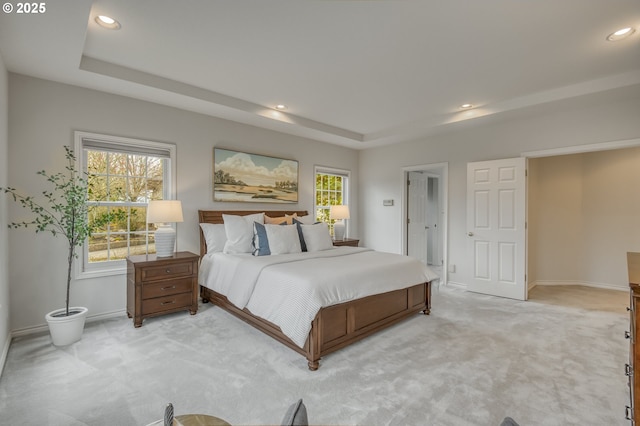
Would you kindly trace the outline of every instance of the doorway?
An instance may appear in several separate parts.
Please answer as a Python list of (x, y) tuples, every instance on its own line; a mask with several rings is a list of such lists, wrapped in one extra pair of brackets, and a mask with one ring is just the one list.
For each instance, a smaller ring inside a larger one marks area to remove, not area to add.
[(448, 162), (426, 165), (409, 167), (404, 169), (404, 178), (405, 186), (403, 208), (403, 254), (414, 257), (429, 266), (441, 276), (441, 284), (446, 284), (447, 278), (447, 270), (442, 266), (447, 264), (447, 224)]

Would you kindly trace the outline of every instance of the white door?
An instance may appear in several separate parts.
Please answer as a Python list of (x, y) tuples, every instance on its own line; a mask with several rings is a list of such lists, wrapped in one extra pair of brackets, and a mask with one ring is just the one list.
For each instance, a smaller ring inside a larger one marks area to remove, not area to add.
[(473, 262), (473, 275), (468, 287), (470, 291), (521, 300), (527, 300), (526, 265), (526, 203), (526, 158), (521, 158), (469, 163), (467, 169), (467, 231), (469, 259)]
[(442, 266), (442, 258), (440, 254), (440, 245), (439, 218), (440, 214), (439, 197), (439, 177), (428, 176), (427, 185), (426, 227), (427, 229), (427, 264), (430, 265)]
[(421, 172), (409, 172), (407, 181), (408, 187), (407, 234), (408, 235), (407, 250), (408, 255), (416, 258), (426, 264), (427, 262), (427, 225), (426, 220), (427, 198), (427, 175)]

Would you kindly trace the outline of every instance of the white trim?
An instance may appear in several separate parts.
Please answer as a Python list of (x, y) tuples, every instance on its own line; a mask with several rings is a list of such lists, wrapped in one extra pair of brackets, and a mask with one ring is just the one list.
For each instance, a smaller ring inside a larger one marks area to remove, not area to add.
[[(116, 266), (112, 268), (96, 269), (77, 272), (73, 279), (77, 280), (92, 279), (97, 278), (120, 275), (125, 276), (127, 273), (126, 261), (122, 260), (123, 261), (113, 261), (118, 263), (122, 262), (122, 265), (113, 265)], [(74, 267), (78, 271), (82, 268), (79, 267)]]
[(436, 163), (403, 167), (402, 186), (401, 215), (401, 225), (402, 229), (401, 236), (401, 253), (407, 255), (407, 227), (404, 225), (407, 217), (407, 205), (408, 191), (406, 183), (408, 177), (408, 173), (414, 171), (438, 171), (433, 175), (437, 175), (442, 178), (441, 205), (443, 212), (442, 224), (443, 230), (443, 243), (442, 250), (443, 262), (442, 269), (441, 284), (445, 286), (449, 284), (448, 275), (448, 237), (449, 233), (448, 218), (449, 214), (448, 209), (448, 194), (449, 190), (448, 175), (449, 173), (448, 162)]
[(640, 138), (634, 138), (636, 139), (631, 139), (598, 143), (571, 146), (537, 151), (521, 152), (521, 157), (535, 158), (582, 153), (627, 148), (640, 146)]
[(537, 280), (529, 287), (532, 288), (539, 285), (542, 286), (581, 286), (604, 289), (629, 292), (628, 286), (619, 286), (607, 283), (601, 283), (585, 281), (567, 280)]
[(7, 360), (8, 353), (11, 343), (12, 339), (12, 335), (13, 334), (9, 333), (3, 347), (2, 353), (0, 355), (0, 378), (2, 375), (2, 373)]
[[(79, 171), (83, 171), (85, 166), (84, 145), (83, 140), (96, 140), (104, 143), (125, 146), (133, 148), (139, 147), (141, 152), (152, 150), (160, 150), (168, 152), (168, 159), (169, 167), (164, 169), (164, 186), (168, 199), (176, 199), (177, 177), (177, 146), (172, 143), (137, 139), (80, 131), (74, 131), (74, 150), (76, 158), (76, 165)], [(94, 264), (88, 264), (85, 248), (83, 245), (82, 253), (74, 263), (74, 279), (89, 279), (108, 276), (119, 275), (126, 273), (126, 264), (124, 261), (106, 262), (102, 265)], [(170, 173), (170, 178), (167, 182), (166, 173)]]
[[(22, 337), (44, 332), (48, 332), (48, 324), (42, 324), (40, 325), (27, 327), (20, 329), (15, 330), (11, 333), (13, 337)], [(126, 313), (126, 309), (119, 310), (113, 311), (98, 314), (87, 317), (86, 321), (87, 323), (99, 321), (107, 319), (116, 318), (122, 318)]]

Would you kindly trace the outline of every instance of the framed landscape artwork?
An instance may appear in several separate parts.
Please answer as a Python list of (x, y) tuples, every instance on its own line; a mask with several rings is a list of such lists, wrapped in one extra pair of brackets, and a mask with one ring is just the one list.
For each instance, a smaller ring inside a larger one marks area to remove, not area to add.
[(214, 201), (235, 202), (298, 203), (298, 161), (241, 152), (219, 148), (214, 148), (214, 166), (213, 183)]

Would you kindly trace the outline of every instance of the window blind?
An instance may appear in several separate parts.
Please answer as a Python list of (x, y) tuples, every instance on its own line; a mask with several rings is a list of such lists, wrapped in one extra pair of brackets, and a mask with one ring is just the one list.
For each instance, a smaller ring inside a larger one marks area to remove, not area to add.
[(84, 150), (91, 150), (109, 152), (124, 153), (134, 155), (141, 155), (150, 156), (158, 158), (170, 158), (171, 153), (169, 148), (163, 148), (155, 146), (151, 146), (132, 144), (127, 144), (96, 139), (88, 138), (82, 138), (82, 145)]

